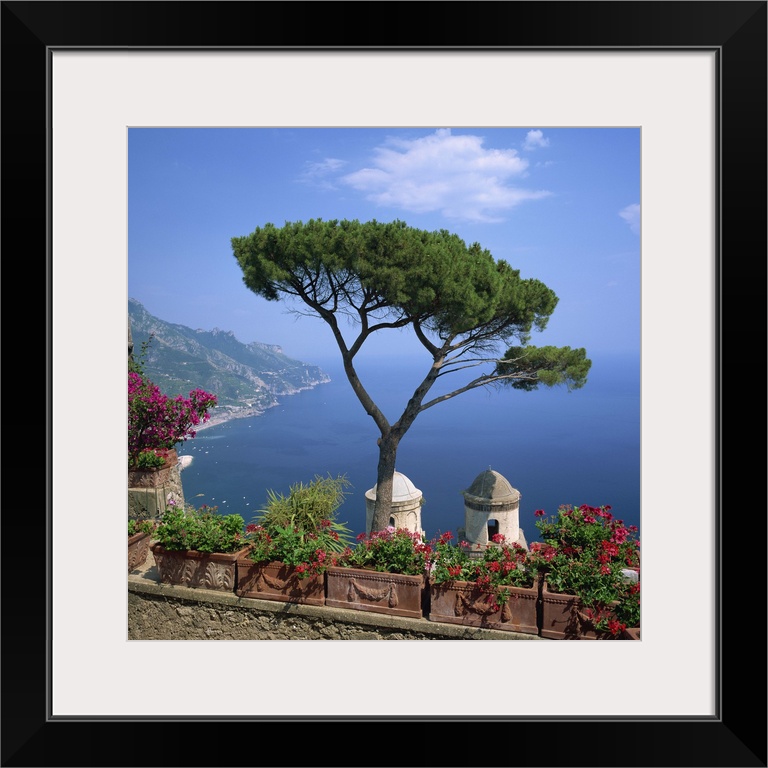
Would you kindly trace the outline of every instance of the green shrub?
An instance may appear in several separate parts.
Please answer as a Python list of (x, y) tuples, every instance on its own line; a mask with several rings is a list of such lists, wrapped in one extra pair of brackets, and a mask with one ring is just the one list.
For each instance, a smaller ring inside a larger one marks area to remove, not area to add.
[(160, 523), (155, 531), (154, 537), (166, 550), (175, 551), (194, 550), (207, 553), (213, 552), (230, 553), (240, 550), (248, 543), (244, 530), (244, 519), (240, 514), (219, 515), (216, 506), (211, 507), (204, 505), (198, 509), (190, 508), (184, 509), (172, 506), (165, 512)]

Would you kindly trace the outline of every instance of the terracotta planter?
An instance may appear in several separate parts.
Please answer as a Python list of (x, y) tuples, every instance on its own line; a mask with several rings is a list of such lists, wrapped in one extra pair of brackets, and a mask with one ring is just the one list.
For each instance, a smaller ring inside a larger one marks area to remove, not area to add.
[(539, 592), (538, 585), (528, 588), (509, 586), (503, 588), (508, 595), (508, 599), (498, 611), (494, 611), (487, 598), (487, 593), (482, 592), (474, 582), (456, 581), (430, 585), (430, 621), (456, 624), (537, 635), (539, 631), (537, 616)]
[(129, 469), (128, 474), (128, 488), (157, 488), (164, 485), (169, 482), (173, 468), (178, 464), (178, 455), (176, 449), (171, 449), (165, 452), (166, 463), (162, 467), (142, 469)]
[(325, 581), (324, 574), (314, 574), (301, 579), (296, 573), (294, 567), (281, 562), (255, 563), (245, 555), (237, 560), (237, 582), (235, 590), (236, 594), (241, 597), (320, 606), (325, 605)]
[(249, 546), (233, 553), (205, 553), (193, 550), (177, 551), (168, 551), (157, 542), (151, 548), (156, 562), (161, 582), (190, 587), (230, 592), (234, 592), (236, 581), (236, 561), (248, 552)]
[(128, 537), (128, 571), (129, 573), (143, 565), (146, 561), (149, 554), (150, 534), (140, 532)]
[(326, 606), (373, 612), (412, 618), (423, 618), (422, 603), (426, 587), (423, 575), (415, 576), (361, 569), (338, 567), (331, 567), (326, 572)]
[(588, 616), (582, 601), (578, 596), (570, 594), (548, 592), (546, 578), (543, 583), (541, 596), (542, 604), (542, 620), (540, 634), (543, 638), (566, 640), (615, 640), (620, 638), (607, 632), (597, 631)]

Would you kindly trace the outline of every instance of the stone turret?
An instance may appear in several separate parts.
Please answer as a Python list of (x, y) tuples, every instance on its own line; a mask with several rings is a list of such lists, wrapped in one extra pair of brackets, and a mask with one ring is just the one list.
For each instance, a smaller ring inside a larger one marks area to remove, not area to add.
[[(415, 487), (408, 477), (399, 472), (395, 471), (393, 477), (393, 484), (392, 503), (389, 524), (397, 529), (404, 528), (412, 532), (423, 534), (421, 522), (421, 509), (423, 498), (421, 491)], [(370, 535), (375, 505), (377, 485), (366, 492), (366, 533)]]
[(495, 534), (502, 534), (508, 544), (517, 543), (527, 548), (527, 544), (523, 532), (519, 526), (519, 506), (521, 495), (501, 474), (489, 468), (477, 476), (469, 488), (463, 491), (465, 511), (465, 527), (460, 533), (472, 546), (472, 552), (482, 552), (488, 545)]

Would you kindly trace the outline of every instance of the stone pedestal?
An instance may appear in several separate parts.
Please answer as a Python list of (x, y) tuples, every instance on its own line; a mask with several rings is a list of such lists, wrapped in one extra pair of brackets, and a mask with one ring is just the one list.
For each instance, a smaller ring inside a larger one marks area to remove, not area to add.
[(163, 515), (168, 506), (168, 503), (172, 498), (176, 506), (184, 507), (184, 498), (181, 477), (181, 465), (174, 453), (173, 463), (168, 466), (153, 470), (132, 470), (128, 472), (128, 519), (142, 520), (147, 519), (157, 519)]

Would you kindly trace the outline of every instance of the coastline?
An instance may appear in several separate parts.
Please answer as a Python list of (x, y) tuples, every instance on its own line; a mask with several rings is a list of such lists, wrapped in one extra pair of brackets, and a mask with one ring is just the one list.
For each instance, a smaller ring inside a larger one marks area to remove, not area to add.
[[(211, 413), (210, 418), (205, 423), (197, 425), (196, 430), (197, 433), (215, 426), (237, 419), (263, 415), (267, 409), (244, 406), (242, 407), (229, 407), (217, 413)], [(271, 408), (279, 403), (274, 403)]]
[[(277, 406), (282, 403), (276, 399), (268, 407), (238, 406), (218, 406), (210, 414), (210, 418), (203, 424), (197, 425), (196, 430), (198, 433), (206, 429), (226, 423), (233, 420), (263, 415), (269, 409)], [(309, 386), (298, 388), (291, 392), (284, 393), (284, 396), (290, 397), (301, 392), (311, 390), (318, 386), (331, 382), (330, 376), (325, 380), (316, 382)]]

